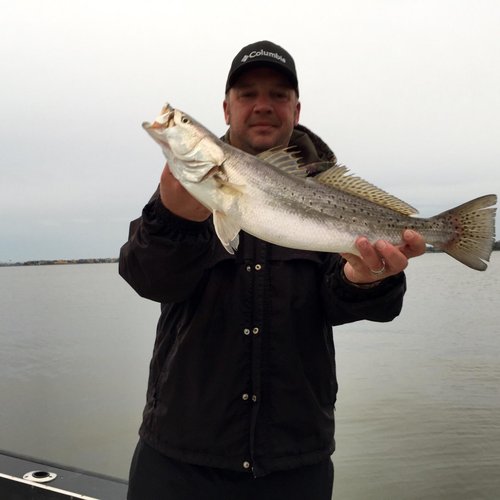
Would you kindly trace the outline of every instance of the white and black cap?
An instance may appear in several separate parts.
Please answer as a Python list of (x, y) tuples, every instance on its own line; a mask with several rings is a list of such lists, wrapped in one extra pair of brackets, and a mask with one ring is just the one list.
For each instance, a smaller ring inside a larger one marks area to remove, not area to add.
[(227, 79), (225, 91), (226, 93), (234, 84), (240, 75), (247, 69), (254, 66), (266, 66), (271, 67), (280, 71), (287, 77), (298, 96), (299, 93), (298, 88), (298, 82), (295, 65), (293, 58), (286, 50), (270, 41), (259, 41), (246, 46), (242, 48), (233, 60)]

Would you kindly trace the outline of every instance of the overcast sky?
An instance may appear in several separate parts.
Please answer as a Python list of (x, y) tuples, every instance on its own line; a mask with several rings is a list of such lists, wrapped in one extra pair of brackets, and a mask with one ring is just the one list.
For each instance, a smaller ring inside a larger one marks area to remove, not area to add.
[(298, 70), (302, 105), (301, 122), (321, 136), (352, 171), (417, 207), (426, 217), (483, 194), (500, 193), (500, 4), (498, 0), (346, 0), (303, 1), (167, 0), (0, 0), (0, 167), (0, 261), (69, 258), (114, 257), (127, 237), (129, 221), (137, 216), (155, 188), (164, 163), (160, 149), (141, 128), (141, 122), (155, 118), (165, 101), (187, 112), (218, 134), (225, 132), (222, 110), (224, 84), (231, 60), (243, 45), (267, 38), (285, 47), (294, 57)]

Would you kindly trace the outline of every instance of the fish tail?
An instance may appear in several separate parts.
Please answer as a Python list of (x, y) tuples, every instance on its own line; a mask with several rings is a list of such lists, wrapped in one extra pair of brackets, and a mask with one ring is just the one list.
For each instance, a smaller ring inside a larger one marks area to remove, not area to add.
[(492, 206), (498, 201), (496, 195), (486, 195), (470, 201), (440, 214), (433, 218), (442, 220), (452, 225), (454, 232), (453, 238), (444, 243), (439, 243), (435, 245), (454, 258), (473, 269), (482, 271), (486, 269), (493, 247), (495, 239), (495, 220), (496, 208)]

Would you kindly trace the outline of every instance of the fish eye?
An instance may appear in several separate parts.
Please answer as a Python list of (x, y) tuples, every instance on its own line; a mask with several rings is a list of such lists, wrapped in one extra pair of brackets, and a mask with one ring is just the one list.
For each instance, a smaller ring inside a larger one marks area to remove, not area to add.
[(190, 123), (189, 117), (188, 119), (186, 116), (182, 116), (181, 121), (183, 124), (187, 124)]

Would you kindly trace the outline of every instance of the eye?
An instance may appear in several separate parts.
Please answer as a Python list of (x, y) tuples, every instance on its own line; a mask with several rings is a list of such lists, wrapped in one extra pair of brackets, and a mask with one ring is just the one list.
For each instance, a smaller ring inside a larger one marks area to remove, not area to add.
[(188, 119), (186, 116), (182, 116), (181, 121), (181, 123), (186, 124), (190, 123), (189, 117)]
[(273, 97), (276, 99), (281, 101), (286, 100), (288, 99), (289, 93), (285, 90), (276, 90), (274, 91), (273, 92)]
[(254, 97), (255, 97), (255, 91), (252, 89), (248, 89), (244, 88), (246, 89), (240, 89), (237, 94), (239, 99), (250, 99)]

